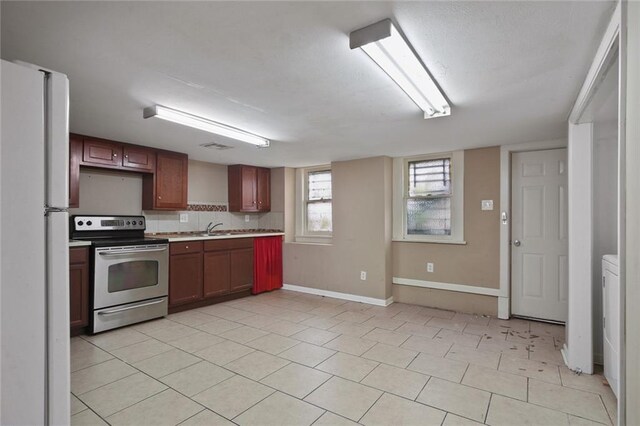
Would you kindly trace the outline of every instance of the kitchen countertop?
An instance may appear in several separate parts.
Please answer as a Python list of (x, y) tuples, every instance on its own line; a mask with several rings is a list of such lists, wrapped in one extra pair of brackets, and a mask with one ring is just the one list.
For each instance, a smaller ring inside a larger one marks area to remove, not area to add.
[(92, 242), (88, 241), (70, 240), (69, 241), (69, 246), (70, 248), (77, 247), (81, 247), (90, 246)]
[(202, 236), (202, 232), (192, 233), (194, 232), (176, 233), (154, 233), (144, 234), (150, 237), (154, 237), (167, 238), (171, 242), (191, 241), (208, 240), (230, 239), (241, 238), (249, 238), (273, 236), (281, 236), (285, 234), (277, 230), (251, 230), (247, 231), (229, 231), (217, 232), (207, 236)]

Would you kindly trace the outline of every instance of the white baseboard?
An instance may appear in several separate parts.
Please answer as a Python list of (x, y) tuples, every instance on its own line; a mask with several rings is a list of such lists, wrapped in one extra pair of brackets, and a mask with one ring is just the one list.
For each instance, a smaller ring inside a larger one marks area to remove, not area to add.
[(412, 279), (393, 277), (392, 284), (418, 287), (443, 290), (459, 292), (497, 297), (500, 296), (500, 289), (468, 285), (457, 284), (436, 282)]
[(288, 284), (283, 284), (283, 289), (287, 290), (316, 295), (364, 303), (379, 306), (387, 306), (393, 303), (393, 296), (385, 300), (362, 296), (325, 290)]

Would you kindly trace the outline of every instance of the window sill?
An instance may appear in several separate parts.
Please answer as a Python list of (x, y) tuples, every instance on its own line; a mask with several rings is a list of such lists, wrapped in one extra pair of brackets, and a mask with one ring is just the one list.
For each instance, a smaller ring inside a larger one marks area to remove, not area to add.
[(318, 235), (310, 236), (296, 235), (294, 243), (305, 244), (328, 245), (332, 245), (332, 236), (320, 236)]
[(463, 240), (450, 240), (430, 239), (426, 238), (416, 239), (412, 239), (393, 238), (391, 242), (417, 243), (440, 244), (461, 245), (465, 245), (468, 243)]

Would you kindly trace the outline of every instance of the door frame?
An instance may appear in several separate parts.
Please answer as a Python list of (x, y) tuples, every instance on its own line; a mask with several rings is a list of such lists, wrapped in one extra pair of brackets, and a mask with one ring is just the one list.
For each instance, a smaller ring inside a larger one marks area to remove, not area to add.
[[(567, 139), (556, 139), (552, 140), (507, 145), (500, 146), (500, 214), (501, 218), (500, 233), (500, 282), (498, 301), (498, 317), (501, 319), (509, 319), (511, 312), (511, 247), (510, 243), (511, 233), (511, 161), (512, 153), (563, 148), (567, 148)], [(506, 221), (502, 219), (506, 213)]]
[[(626, 72), (627, 40), (627, 1), (618, 1), (600, 43), (579, 93), (568, 117), (570, 147), (592, 143), (591, 136), (592, 123), (580, 121), (610, 67), (617, 50), (618, 82), (618, 244), (620, 291), (621, 295), (620, 308), (620, 370), (618, 404), (618, 424), (626, 424), (626, 331), (625, 320), (626, 308), (625, 304), (626, 284), (626, 194), (626, 104), (627, 76)], [(562, 350), (565, 362), (571, 369), (591, 373), (593, 365), (593, 351), (591, 339), (593, 310), (590, 305), (587, 310), (571, 293), (578, 294), (587, 290), (590, 295), (592, 283), (591, 276), (585, 281), (580, 275), (580, 264), (587, 260), (594, 262), (588, 247), (587, 250), (579, 249), (572, 257), (578, 256), (575, 269), (569, 268), (569, 293), (570, 313), (573, 307), (575, 312), (571, 317), (566, 328), (567, 338)], [(591, 238), (590, 231), (582, 225), (576, 234), (569, 233), (570, 246), (580, 247), (580, 232), (587, 230)], [(579, 163), (583, 175), (591, 178), (591, 166), (583, 161)], [(569, 222), (572, 222), (572, 200), (569, 204)]]

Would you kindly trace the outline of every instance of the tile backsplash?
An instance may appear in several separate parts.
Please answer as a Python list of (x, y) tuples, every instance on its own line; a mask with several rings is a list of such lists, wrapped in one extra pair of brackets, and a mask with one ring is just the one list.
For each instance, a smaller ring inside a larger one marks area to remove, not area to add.
[[(241, 213), (233, 213), (226, 211), (175, 211), (170, 212), (156, 211), (143, 211), (146, 221), (146, 232), (150, 233), (159, 232), (176, 232), (205, 231), (208, 223), (223, 223), (215, 229), (283, 229), (284, 225), (284, 213), (280, 212), (273, 212), (257, 214), (247, 214), (249, 221), (245, 222), (245, 214)], [(188, 218), (188, 222), (180, 223), (180, 214), (186, 214)]]

